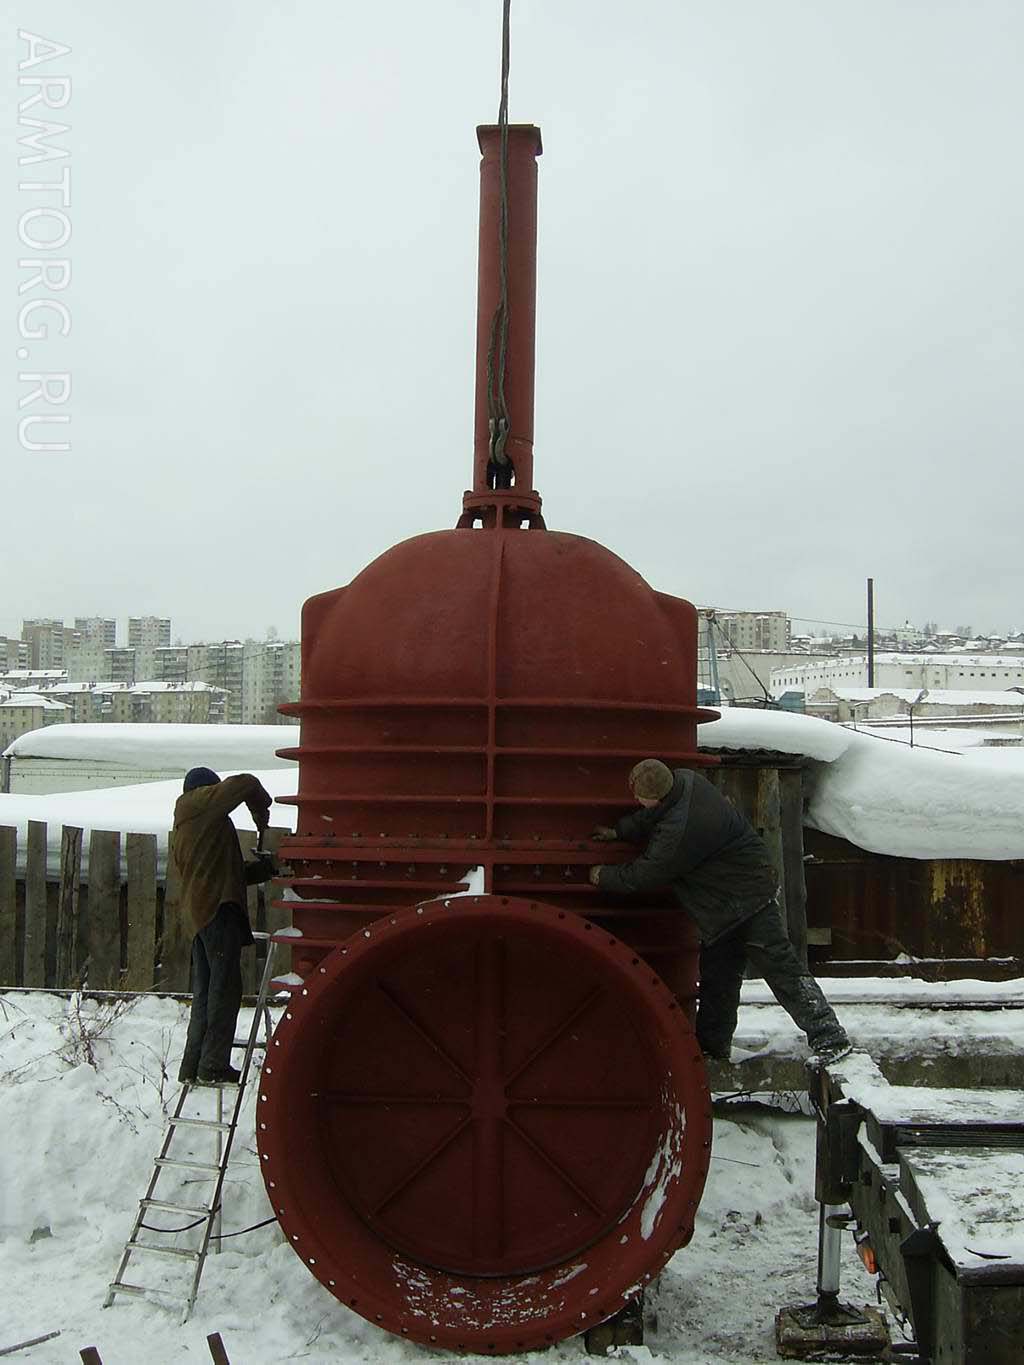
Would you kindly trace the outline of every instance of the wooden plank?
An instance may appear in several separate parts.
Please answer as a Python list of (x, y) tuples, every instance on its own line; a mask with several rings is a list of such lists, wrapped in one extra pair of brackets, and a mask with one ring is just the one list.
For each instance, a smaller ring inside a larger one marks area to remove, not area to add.
[(60, 880), (48, 880), (46, 888), (46, 938), (45, 961), (46, 979), (48, 986), (56, 983), (58, 926), (60, 891)]
[(784, 876), (786, 921), (789, 937), (803, 965), (807, 965), (808, 929), (807, 922), (807, 898), (804, 868), (803, 823), (803, 793), (802, 770), (780, 770), (780, 822)]
[(60, 877), (58, 903), (54, 984), (58, 987), (73, 987), (79, 984), (78, 969), (79, 907), (81, 882), (81, 855), (83, 830), (77, 827), (64, 826), (62, 832)]
[(45, 822), (29, 821), (26, 859), (24, 949), (23, 982), (27, 987), (46, 987), (46, 932), (47, 910), (46, 882), (47, 826)]
[(756, 794), (757, 770), (724, 764), (716, 770), (707, 769), (707, 775), (712, 778), (722, 794), (730, 801), (739, 812), (754, 824), (754, 810)]
[(157, 975), (157, 984), (164, 990), (189, 992), (192, 937), (191, 929), (185, 922), (181, 906), (181, 887), (180, 876), (173, 857), (173, 833), (169, 836)]
[(765, 844), (779, 883), (779, 905), (783, 925), (787, 925), (787, 911), (785, 877), (785, 865), (781, 826), (781, 802), (779, 772), (774, 768), (761, 768), (756, 771), (755, 798), (752, 823)]
[(118, 989), (121, 979), (122, 957), (120, 899), (120, 833), (113, 831), (93, 830), (90, 837), (88, 879), (89, 905), (89, 950), (88, 983), (92, 989)]
[(16, 877), (17, 831), (14, 827), (0, 827), (0, 987), (18, 985), (20, 974), (17, 969), (17, 884)]
[(130, 833), (126, 837), (126, 935), (127, 967), (123, 988), (134, 991), (149, 991), (155, 984), (157, 940), (157, 843), (155, 835)]

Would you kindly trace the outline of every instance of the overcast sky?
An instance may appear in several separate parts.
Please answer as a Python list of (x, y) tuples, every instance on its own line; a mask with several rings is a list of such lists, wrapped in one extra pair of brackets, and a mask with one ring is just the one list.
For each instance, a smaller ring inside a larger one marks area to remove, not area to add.
[[(661, 590), (702, 602), (846, 622), (864, 620), (864, 578), (875, 576), (878, 621), (1022, 629), (1022, 377), (1024, 4), (1008, 0), (513, 0), (510, 118), (542, 125), (536, 477), (548, 525), (602, 540)], [(19, 214), (48, 200), (15, 189), (20, 178), (57, 178), (65, 161), (19, 170), (11, 141), (3, 184), (10, 344), (5, 374), (0, 633), (17, 634), (22, 615), (170, 614), (176, 638), (296, 632), (303, 599), (345, 582), (398, 539), (454, 525), (471, 472), (478, 159), (474, 127), (497, 116), (500, 0), (128, 3), (13, 0), (17, 23), (73, 49), (35, 71), (72, 75), (69, 123), (73, 237), (72, 336), (35, 345), (28, 366), (72, 371), (70, 454), (26, 453), (17, 443)], [(7, 22), (5, 127), (16, 122), (18, 44)]]

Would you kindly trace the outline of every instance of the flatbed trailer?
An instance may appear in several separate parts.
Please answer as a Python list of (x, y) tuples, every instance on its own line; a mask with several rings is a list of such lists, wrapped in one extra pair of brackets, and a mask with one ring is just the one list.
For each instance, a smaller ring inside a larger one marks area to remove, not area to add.
[(852, 1228), (864, 1264), (878, 1275), (879, 1291), (912, 1339), (892, 1345), (890, 1358), (914, 1359), (924, 1365), (1021, 1365), (1024, 1360), (1024, 1091), (997, 1088), (952, 1090), (890, 1085), (870, 1057), (860, 1052), (813, 1074), (809, 1093), (818, 1121), (816, 1192), (821, 1211), (817, 1315), (822, 1327), (816, 1341), (810, 1308), (780, 1312), (777, 1329), (780, 1354), (812, 1359), (830, 1345), (833, 1359), (842, 1353), (841, 1317), (850, 1317), (851, 1354), (856, 1354), (856, 1311), (839, 1304), (838, 1248), (845, 1229)]

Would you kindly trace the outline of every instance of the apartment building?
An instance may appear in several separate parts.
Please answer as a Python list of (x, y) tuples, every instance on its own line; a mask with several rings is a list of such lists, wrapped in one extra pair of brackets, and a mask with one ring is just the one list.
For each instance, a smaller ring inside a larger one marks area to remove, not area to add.
[(76, 632), (64, 625), (62, 620), (41, 618), (23, 621), (22, 640), (27, 647), (26, 667), (35, 670), (59, 669), (65, 667), (65, 649), (76, 641)]
[(138, 681), (143, 681), (154, 677), (154, 657), (156, 649), (170, 647), (171, 639), (171, 619), (151, 616), (142, 617), (130, 617), (128, 623), (128, 647), (135, 651), (135, 676)]
[(174, 683), (148, 681), (125, 688), (112, 688), (104, 692), (104, 719), (117, 723), (155, 723), (202, 724), (223, 722), (228, 694), (223, 690), (201, 681)]
[(116, 621), (111, 618), (94, 617), (88, 618), (76, 617), (72, 637), (65, 640), (64, 663), (70, 682), (93, 682), (103, 678), (106, 653), (116, 646)]
[(713, 611), (722, 635), (734, 647), (743, 651), (776, 652), (787, 653), (790, 649), (790, 620), (784, 611), (755, 612), (751, 611), (721, 611), (711, 608), (701, 608), (701, 612)]
[(28, 646), (25, 641), (6, 637), (0, 637), (0, 675), (11, 670), (27, 668), (28, 664)]
[(71, 720), (70, 708), (61, 703), (40, 694), (27, 692), (0, 693), (0, 752), (21, 735), (50, 724)]
[(299, 700), (300, 693), (301, 669), (301, 646), (299, 641), (269, 641), (264, 644), (260, 664), (260, 676), (259, 680), (261, 719), (264, 724), (294, 724), (294, 718), (279, 715), (277, 708), (280, 704)]

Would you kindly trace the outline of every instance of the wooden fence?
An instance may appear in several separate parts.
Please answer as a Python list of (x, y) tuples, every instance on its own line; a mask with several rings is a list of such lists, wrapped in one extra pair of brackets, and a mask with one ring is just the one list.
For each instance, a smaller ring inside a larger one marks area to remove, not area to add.
[[(0, 987), (182, 992), (190, 990), (191, 936), (180, 909), (180, 885), (172, 857), (168, 856), (166, 878), (159, 878), (156, 835), (92, 830), (88, 838), (88, 879), (82, 877), (83, 830), (75, 827), (62, 827), (59, 880), (47, 876), (48, 827), (44, 822), (29, 822), (20, 877), (16, 829), (0, 826)], [(289, 923), (289, 914), (271, 906), (272, 885), (267, 883), (265, 896), (249, 888), (249, 915), (254, 929), (273, 932)], [(266, 949), (261, 942), (255, 951), (242, 953), (243, 984), (246, 995), (256, 994)], [(273, 851), (287, 831), (268, 830), (264, 846)], [(276, 972), (288, 972), (290, 952), (277, 948)], [(255, 833), (239, 832), (244, 853), (255, 847)]]

